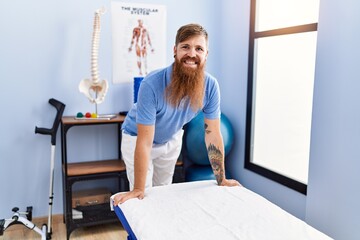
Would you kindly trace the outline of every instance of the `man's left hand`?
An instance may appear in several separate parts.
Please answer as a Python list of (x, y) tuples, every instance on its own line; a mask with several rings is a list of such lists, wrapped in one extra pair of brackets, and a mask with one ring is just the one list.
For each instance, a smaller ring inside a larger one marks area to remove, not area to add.
[(236, 186), (242, 186), (237, 180), (231, 179), (225, 179), (221, 182), (220, 186), (231, 186), (229, 187)]

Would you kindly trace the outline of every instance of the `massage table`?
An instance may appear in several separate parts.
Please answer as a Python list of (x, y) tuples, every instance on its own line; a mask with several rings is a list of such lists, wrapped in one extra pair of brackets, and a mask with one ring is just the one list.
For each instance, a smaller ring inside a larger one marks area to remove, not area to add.
[(214, 239), (235, 240), (292, 240), (296, 239), (307, 240), (315, 240), (332, 239), (259, 195), (243, 187), (221, 187), (217, 185), (215, 180), (205, 180), (207, 181), (188, 182), (150, 188), (146, 190), (144, 199), (132, 199), (113, 207), (113, 199), (115, 195), (111, 196), (110, 204), (128, 234), (128, 240), (210, 240)]

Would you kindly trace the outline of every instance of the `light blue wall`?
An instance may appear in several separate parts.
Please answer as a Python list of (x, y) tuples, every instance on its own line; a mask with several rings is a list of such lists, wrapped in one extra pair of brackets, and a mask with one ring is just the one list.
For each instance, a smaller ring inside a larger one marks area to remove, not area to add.
[(360, 17), (359, 13), (360, 7), (360, 2), (356, 0), (348, 0), (338, 1), (321, 1), (318, 31), (318, 42), (316, 68), (316, 78), (315, 82), (313, 112), (309, 181), (306, 214), (306, 220), (311, 224), (328, 233), (336, 239), (346, 240), (351, 239), (360, 239), (360, 176), (359, 172), (360, 168), (360, 65), (359, 57), (360, 53), (359, 45), (360, 41)]
[[(359, 35), (356, 31), (360, 22), (357, 11), (360, 7), (356, 0), (321, 1), (319, 28), (319, 42), (315, 85), (314, 110), (308, 195), (305, 196), (244, 169), (244, 157), (246, 98), (250, 0), (182, 0), (143, 0), (138, 2), (167, 5), (167, 64), (172, 63), (172, 49), (176, 30), (182, 25), (191, 22), (199, 22), (207, 28), (210, 36), (210, 52), (207, 69), (218, 78), (222, 96), (222, 110), (233, 123), (236, 137), (233, 151), (227, 159), (228, 171), (246, 187), (260, 194), (296, 216), (338, 239), (354, 239), (359, 236), (359, 189), (360, 178), (356, 171), (359, 167), (359, 93), (360, 87), (358, 66), (359, 47)], [(77, 89), (80, 80), (90, 75), (90, 53), (93, 15), (95, 9), (104, 6), (109, 10), (111, 1), (62, 0), (58, 1), (35, 0), (31, 1), (1, 0), (0, 5), (0, 48), (1, 108), (4, 116), (0, 118), (1, 133), (0, 144), (0, 179), (1, 185), (0, 218), (9, 218), (13, 205), (24, 209), (30, 205), (34, 206), (34, 216), (47, 216), (47, 202), (49, 173), (50, 140), (46, 137), (34, 135), (34, 125), (48, 127), (52, 124), (54, 111), (46, 101), (53, 96), (67, 104), (65, 115), (73, 115), (80, 111), (93, 111), (93, 107)], [(115, 127), (109, 126), (105, 128), (77, 128), (69, 131), (70, 145), (78, 146), (69, 150), (69, 158), (81, 161), (92, 159), (111, 158), (117, 156)], [(111, 84), (112, 69), (111, 20), (109, 11), (102, 19), (99, 65), (100, 77), (110, 81), (110, 87), (104, 103), (99, 106), (99, 112), (108, 113), (129, 109), (132, 99), (131, 84)], [(54, 214), (62, 214), (62, 185), (60, 161), (60, 140), (58, 135), (55, 172), (55, 193)]]

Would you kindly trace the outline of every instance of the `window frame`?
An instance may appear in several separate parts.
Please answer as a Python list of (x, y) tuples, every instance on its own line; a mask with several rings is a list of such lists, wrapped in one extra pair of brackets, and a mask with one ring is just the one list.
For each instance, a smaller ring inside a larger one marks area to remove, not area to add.
[(251, 161), (252, 130), (254, 124), (252, 120), (253, 108), (253, 92), (256, 85), (253, 78), (254, 76), (255, 43), (256, 39), (273, 36), (278, 36), (290, 34), (317, 31), (318, 23), (313, 23), (282, 28), (256, 32), (255, 33), (256, 10), (256, 0), (251, 0), (250, 18), (249, 41), (248, 70), (247, 102), (246, 110), (245, 155), (244, 167), (249, 170), (274, 181), (289, 188), (299, 192), (305, 195), (307, 194), (307, 184), (295, 180), (256, 164)]

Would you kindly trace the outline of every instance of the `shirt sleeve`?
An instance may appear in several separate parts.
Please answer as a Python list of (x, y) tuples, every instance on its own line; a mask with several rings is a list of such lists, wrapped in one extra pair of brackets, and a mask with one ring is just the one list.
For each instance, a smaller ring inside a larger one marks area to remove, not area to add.
[(220, 107), (220, 91), (218, 83), (215, 78), (210, 78), (210, 79), (207, 83), (206, 90), (205, 95), (206, 93), (206, 98), (207, 100), (203, 109), (204, 117), (210, 119), (219, 119), (221, 114)]
[(138, 94), (137, 109), (136, 119), (136, 123), (140, 124), (149, 125), (154, 125), (156, 120), (156, 98), (155, 93), (151, 87), (147, 82), (142, 82), (140, 85)]

